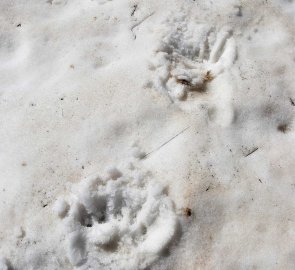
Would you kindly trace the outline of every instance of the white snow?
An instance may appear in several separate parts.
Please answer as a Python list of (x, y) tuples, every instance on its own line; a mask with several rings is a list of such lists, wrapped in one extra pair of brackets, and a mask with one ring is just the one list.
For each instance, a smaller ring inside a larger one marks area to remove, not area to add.
[(115, 180), (121, 177), (122, 175), (122, 173), (115, 167), (111, 167), (107, 170), (108, 176), (109, 174), (110, 179)]
[(99, 177), (93, 177), (83, 180), (72, 189), (73, 193), (68, 199), (71, 203), (68, 217), (65, 217), (63, 221), (65, 238), (69, 238), (68, 253), (69, 260), (73, 266), (78, 266), (83, 265), (83, 269), (91, 268), (95, 268), (97, 264), (102, 265), (106, 268), (117, 269), (128, 269), (130, 266), (130, 261), (134, 260), (132, 264), (137, 269), (143, 269), (160, 257), (162, 252), (174, 238), (177, 226), (177, 219), (172, 202), (164, 192), (164, 188), (155, 181), (146, 175), (142, 177), (138, 178), (138, 173), (133, 170), (127, 170), (124, 174), (120, 173), (120, 177), (113, 180), (106, 178), (105, 180)]
[(69, 204), (65, 201), (62, 199), (60, 199), (56, 201), (53, 207), (53, 209), (60, 218), (64, 218), (68, 212), (69, 210)]
[(78, 266), (84, 263), (86, 255), (86, 247), (85, 238), (82, 233), (78, 231), (73, 231), (75, 232), (70, 233), (68, 237), (68, 256), (70, 263), (74, 266)]
[(5, 258), (0, 258), (0, 269), (3, 270), (12, 270), (10, 262)]
[(224, 269), (295, 269), (294, 229), (295, 213), (295, 167), (294, 113), (295, 107), (295, 53), (294, 44), (295, 2), (290, 0), (223, 0), (215, 1), (195, 0), (0, 0), (0, 9), (0, 269), (43, 269), (159, 270)]

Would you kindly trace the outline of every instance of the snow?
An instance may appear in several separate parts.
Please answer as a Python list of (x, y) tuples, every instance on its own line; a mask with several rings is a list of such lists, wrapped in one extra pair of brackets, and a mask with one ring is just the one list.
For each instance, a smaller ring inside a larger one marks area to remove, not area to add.
[(100, 269), (126, 270), (149, 269), (155, 270), (204, 269), (295, 269), (294, 230), (295, 210), (294, 187), (294, 165), (295, 55), (294, 44), (295, 2), (286, 0), (222, 0), (216, 1), (194, 0), (82, 0), (1, 0), (0, 5), (0, 139), (0, 269)]
[(122, 175), (122, 174), (116, 167), (112, 167), (108, 169), (107, 172), (110, 178), (110, 179), (115, 180), (121, 177)]
[[(97, 264), (113, 269), (129, 269), (131, 259), (136, 260), (131, 264), (138, 269), (143, 269), (157, 259), (173, 239), (177, 228), (177, 219), (172, 202), (164, 192), (164, 187), (146, 175), (139, 177), (136, 170), (127, 170), (124, 174), (120, 172), (120, 179), (116, 177), (103, 179), (97, 176), (85, 179), (72, 188), (72, 194), (68, 197), (69, 204), (65, 202), (70, 207), (68, 216), (63, 219), (64, 227), (64, 238), (69, 240), (68, 250), (69, 260), (73, 266), (83, 265), (81, 269), (95, 268)], [(110, 171), (119, 172), (119, 170), (114, 168)]]
[(68, 242), (68, 256), (70, 263), (74, 266), (78, 266), (84, 263), (85, 260), (86, 262), (86, 247), (85, 238), (82, 233), (75, 231), (71, 233), (70, 233)]
[(3, 270), (12, 270), (12, 268), (10, 262), (5, 258), (0, 258), (0, 269)]
[(64, 218), (67, 214), (69, 210), (69, 205), (66, 201), (62, 199), (58, 199), (55, 203), (53, 207), (53, 209), (60, 218)]

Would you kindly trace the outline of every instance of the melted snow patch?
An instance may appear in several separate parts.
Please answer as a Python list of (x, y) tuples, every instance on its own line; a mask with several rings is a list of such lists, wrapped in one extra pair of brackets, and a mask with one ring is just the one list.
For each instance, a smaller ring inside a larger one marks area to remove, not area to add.
[(108, 175), (104, 180), (100, 177), (93, 177), (85, 180), (73, 187), (72, 194), (68, 200), (58, 200), (54, 208), (57, 214), (63, 221), (67, 242), (68, 258), (72, 265), (85, 269), (100, 265), (102, 269), (143, 269), (160, 257), (162, 251), (169, 245), (175, 234), (177, 226), (177, 219), (171, 199), (166, 195), (164, 187), (146, 175), (142, 175), (135, 169), (124, 173), (113, 167), (107, 171)]

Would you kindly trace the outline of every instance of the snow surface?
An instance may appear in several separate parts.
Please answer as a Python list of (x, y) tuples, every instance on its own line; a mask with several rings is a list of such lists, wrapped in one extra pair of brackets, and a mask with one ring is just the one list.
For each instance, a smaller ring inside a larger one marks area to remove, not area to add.
[[(75, 266), (83, 265), (82, 269), (92, 269), (98, 266), (119, 269), (144, 269), (159, 257), (162, 252), (175, 237), (178, 223), (172, 202), (165, 193), (165, 188), (155, 181), (135, 169), (129, 169), (118, 177), (118, 168), (112, 168), (111, 175), (117, 177), (105, 178), (96, 175), (85, 180), (73, 187), (72, 196), (69, 197), (70, 204), (58, 200), (57, 215), (63, 219), (64, 227), (64, 234), (68, 242), (67, 252), (70, 263)], [(66, 217), (64, 214), (64, 205), (71, 205)]]
[(295, 166), (294, 114), (295, 106), (295, 15), (295, 2), (291, 0), (161, 0), (0, 0), (0, 218), (0, 270), (55, 269), (120, 269), (125, 270), (150, 269), (154, 270), (209, 269), (295, 269), (295, 263)]

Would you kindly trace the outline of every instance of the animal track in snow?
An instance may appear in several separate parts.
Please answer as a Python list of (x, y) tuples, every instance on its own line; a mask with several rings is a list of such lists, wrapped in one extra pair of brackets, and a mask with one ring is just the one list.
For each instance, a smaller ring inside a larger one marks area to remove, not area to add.
[(55, 203), (55, 210), (57, 214), (63, 221), (63, 226), (68, 243), (68, 258), (72, 265), (84, 269), (90, 268), (98, 263), (101, 267), (98, 269), (143, 269), (156, 260), (167, 247), (174, 237), (177, 226), (177, 219), (172, 202), (166, 194), (163, 186), (153, 180), (146, 174), (142, 174), (133, 168), (122, 172), (115, 168), (108, 169), (108, 177), (91, 177), (73, 187), (72, 194), (68, 200), (60, 200)]
[(236, 55), (236, 50), (235, 41), (232, 35), (231, 29), (225, 27), (216, 33), (215, 29), (203, 24), (196, 24), (192, 22), (187, 23), (183, 17), (178, 19), (168, 20), (165, 24), (174, 29), (173, 31), (169, 30), (168, 34), (165, 35), (160, 46), (156, 51), (156, 57), (152, 64), (152, 68), (156, 71), (156, 77), (153, 82), (156, 88), (166, 92), (172, 101), (185, 100), (189, 92), (204, 92), (207, 83), (229, 68), (234, 63)]

